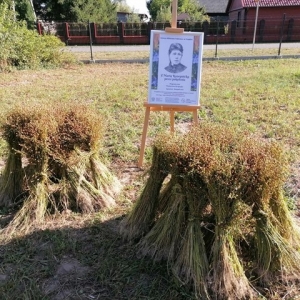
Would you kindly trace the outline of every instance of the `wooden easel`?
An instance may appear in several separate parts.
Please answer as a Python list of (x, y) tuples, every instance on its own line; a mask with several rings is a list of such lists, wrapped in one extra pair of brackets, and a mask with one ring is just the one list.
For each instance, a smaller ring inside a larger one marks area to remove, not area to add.
[[(174, 126), (175, 122), (174, 120), (175, 112), (193, 112), (193, 120), (194, 124), (198, 124), (198, 110), (200, 107), (199, 105), (195, 106), (168, 105), (152, 104), (144, 103), (144, 107), (146, 108), (141, 144), (139, 161), (138, 163), (138, 167), (142, 167), (146, 140), (149, 121), (150, 115), (150, 111), (170, 111), (170, 126), (172, 134), (174, 131)], [(171, 27), (165, 28), (165, 32), (170, 33), (175, 33), (179, 34), (184, 32), (184, 28), (177, 28), (177, 11), (178, 7), (177, 2), (179, 0), (173, 0), (172, 5), (172, 20)]]

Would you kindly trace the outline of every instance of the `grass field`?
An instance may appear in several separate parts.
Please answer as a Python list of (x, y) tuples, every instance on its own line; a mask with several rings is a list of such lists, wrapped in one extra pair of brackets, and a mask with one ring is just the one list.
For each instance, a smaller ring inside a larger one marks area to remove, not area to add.
[[(138, 256), (135, 247), (122, 240), (118, 230), (119, 221), (128, 213), (137, 197), (145, 180), (144, 173), (149, 166), (151, 155), (151, 140), (161, 131), (169, 130), (168, 114), (161, 112), (151, 114), (144, 164), (142, 169), (137, 168), (141, 135), (144, 118), (143, 102), (147, 100), (148, 78), (148, 64), (112, 64), (93, 64), (73, 66), (63, 69), (33, 71), (27, 70), (0, 74), (0, 103), (1, 113), (5, 113), (16, 103), (26, 104), (34, 102), (41, 102), (49, 105), (56, 102), (65, 102), (71, 105), (75, 102), (89, 103), (101, 114), (105, 117), (107, 130), (104, 143), (103, 152), (111, 169), (120, 179), (124, 187), (116, 208), (91, 215), (85, 215), (66, 213), (53, 219), (25, 234), (20, 232), (14, 239), (5, 240), (2, 234), (0, 252), (0, 299), (14, 300), (19, 299), (145, 299), (193, 299), (192, 294), (174, 280), (164, 262), (155, 262)], [(281, 59), (232, 62), (204, 62), (202, 70), (201, 109), (199, 113), (200, 120), (209, 119), (227, 126), (236, 126), (248, 130), (266, 138), (279, 140), (288, 153), (291, 166), (291, 174), (286, 190), (293, 203), (299, 202), (300, 172), (300, 76), (299, 59)], [(295, 299), (300, 293), (299, 287), (292, 286), (288, 289), (283, 286), (274, 287), (273, 291), (259, 290), (268, 299)], [(187, 113), (176, 113), (176, 129), (191, 122), (191, 116)], [(13, 214), (8, 210), (2, 210), (0, 218), (2, 228)], [(4, 163), (6, 152), (4, 142), (1, 141), (0, 152)]]

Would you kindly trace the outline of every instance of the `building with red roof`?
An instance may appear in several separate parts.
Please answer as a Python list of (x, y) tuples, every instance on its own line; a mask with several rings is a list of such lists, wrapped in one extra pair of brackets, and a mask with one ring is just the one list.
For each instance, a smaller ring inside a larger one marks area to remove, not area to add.
[(256, 36), (257, 34), (257, 41), (264, 42), (278, 40), (280, 35), (283, 35), (283, 40), (287, 41), (292, 40), (300, 40), (300, 0), (230, 0), (228, 3), (227, 9), (231, 23), (231, 32), (234, 37), (235, 35), (235, 40), (241, 38), (241, 42), (246, 42), (251, 40), (251, 36), (254, 34), (255, 22), (257, 27)]

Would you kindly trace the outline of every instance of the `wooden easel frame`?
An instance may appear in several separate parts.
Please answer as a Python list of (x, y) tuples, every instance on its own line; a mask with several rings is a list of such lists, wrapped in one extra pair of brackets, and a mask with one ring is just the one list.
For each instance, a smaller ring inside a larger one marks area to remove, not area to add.
[[(193, 120), (194, 124), (198, 124), (198, 110), (200, 107), (200, 105), (194, 106), (172, 105), (164, 105), (156, 104), (144, 103), (144, 107), (146, 108), (145, 112), (145, 116), (142, 136), (140, 152), (138, 167), (142, 167), (146, 141), (147, 133), (151, 111), (170, 111), (170, 128), (172, 133), (174, 133), (175, 120), (174, 117), (176, 112), (192, 112), (193, 116)], [(172, 5), (172, 18), (171, 27), (165, 28), (165, 32), (170, 33), (175, 33), (180, 34), (184, 32), (184, 28), (177, 28), (177, 15), (178, 5), (177, 0), (173, 0)]]
[(169, 106), (157, 105), (146, 103), (144, 103), (144, 107), (146, 108), (145, 112), (145, 116), (143, 130), (141, 143), (140, 154), (138, 165), (138, 167), (142, 167), (146, 141), (148, 126), (149, 125), (150, 113), (152, 111), (169, 111), (170, 113), (170, 125), (171, 131), (173, 134), (174, 130), (174, 125), (175, 123), (174, 118), (175, 112), (192, 112), (193, 114), (193, 121), (196, 126), (198, 123), (198, 110), (201, 106)]

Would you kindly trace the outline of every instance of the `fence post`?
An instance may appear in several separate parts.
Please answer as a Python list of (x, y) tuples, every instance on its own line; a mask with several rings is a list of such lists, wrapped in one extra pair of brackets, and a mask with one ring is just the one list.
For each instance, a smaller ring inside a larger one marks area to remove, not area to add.
[(290, 42), (292, 40), (293, 30), (294, 23), (294, 19), (293, 18), (288, 21), (287, 37), (287, 41)]
[(41, 26), (41, 21), (38, 20), (37, 23), (37, 30), (40, 36), (41, 35), (43, 34), (42, 24)]
[(91, 37), (93, 45), (94, 44), (96, 40), (96, 24), (93, 22), (91, 22), (90, 25)]
[(206, 42), (208, 33), (209, 33), (209, 23), (208, 21), (204, 21), (202, 25), (203, 30), (204, 34), (204, 42)]
[(257, 23), (258, 19), (259, 3), (260, 5), (259, 0), (255, 0), (256, 4), (256, 10), (255, 21), (254, 30), (253, 39), (252, 50), (253, 52), (256, 37)]
[(266, 21), (267, 20), (263, 19), (259, 21), (259, 25), (258, 40), (259, 42), (263, 42), (264, 38), (264, 34)]
[(119, 22), (118, 25), (118, 31), (120, 39), (120, 44), (124, 44), (124, 24), (123, 22)]
[(230, 36), (231, 34), (231, 43), (234, 43), (235, 41), (236, 30), (237, 22), (238, 21), (235, 20), (231, 21)]
[(153, 30), (153, 22), (148, 22), (147, 32), (148, 38), (148, 42), (150, 46), (151, 33), (151, 30)]
[(88, 22), (89, 35), (90, 45), (90, 49), (91, 57), (90, 62), (92, 62), (90, 63), (95, 62), (93, 56), (93, 50), (92, 46), (93, 42), (92, 33), (91, 26), (92, 22), (91, 24), (89, 20)]
[(283, 17), (283, 19), (281, 29), (280, 40), (278, 52), (278, 56), (280, 56), (281, 50), (281, 46), (283, 37), (284, 27), (286, 14), (284, 12)]
[(69, 38), (70, 40), (69, 31), (69, 24), (66, 22), (62, 23), (64, 24), (64, 35), (65, 43), (68, 47)]
[(217, 57), (218, 53), (218, 46), (219, 32), (219, 15), (217, 18), (217, 26), (216, 39), (216, 43), (215, 54), (215, 58)]

